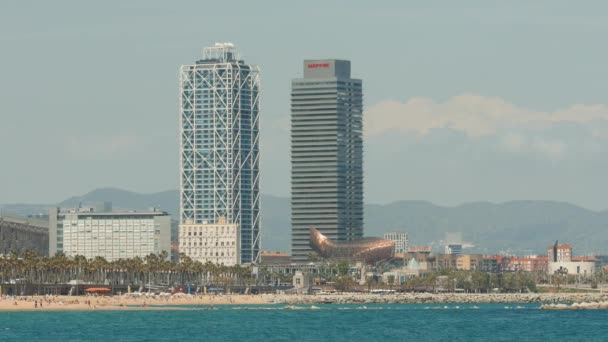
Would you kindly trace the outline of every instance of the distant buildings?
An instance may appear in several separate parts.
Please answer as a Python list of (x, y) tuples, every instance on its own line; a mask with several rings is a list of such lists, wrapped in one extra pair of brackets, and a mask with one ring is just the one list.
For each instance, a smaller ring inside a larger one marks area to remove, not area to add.
[(431, 253), (432, 249), (430, 246), (408, 246), (408, 253)]
[(556, 241), (556, 245), (547, 247), (547, 256), (551, 262), (568, 262), (572, 261), (572, 246), (569, 244), (564, 244), (560, 245)]
[(546, 256), (540, 256), (532, 255), (534, 256), (516, 257), (510, 257), (508, 270), (512, 271), (516, 271), (537, 272), (543, 273), (547, 272), (548, 268), (549, 258)]
[(240, 237), (241, 235), (237, 224), (228, 224), (224, 218), (220, 217), (216, 223), (191, 224), (184, 224), (180, 225), (179, 240), (180, 251), (192, 259), (203, 263), (210, 262), (220, 265), (233, 266), (240, 263)]
[(547, 249), (547, 256), (549, 261), (548, 266), (547, 273), (551, 275), (556, 274), (579, 275), (588, 276), (595, 273), (596, 264), (600, 259), (579, 257), (573, 257), (572, 248), (569, 244), (560, 245), (556, 242), (554, 246), (549, 246)]
[(475, 271), (481, 271), (483, 260), (484, 260), (483, 255), (479, 254), (466, 254), (464, 255), (457, 255), (456, 260), (456, 269), (460, 270)]
[(195, 63), (181, 66), (180, 71), (180, 225), (201, 225), (205, 222), (218, 222), (220, 217), (224, 217), (228, 225), (237, 225), (240, 230), (240, 263), (260, 262), (260, 243), (259, 136), (260, 78), (258, 67), (240, 60), (232, 43), (216, 43), (213, 47), (203, 48), (203, 58)]
[(459, 255), (462, 254), (462, 244), (449, 244), (445, 246), (445, 254), (455, 255)]
[(30, 250), (42, 256), (48, 256), (49, 250), (48, 246), (49, 236), (48, 224), (42, 221), (33, 219), (28, 219), (6, 215), (0, 215), (0, 255), (9, 255), (13, 252), (21, 253)]
[(265, 251), (261, 253), (261, 263), (267, 265), (273, 264), (282, 265), (289, 265), (291, 262), (291, 258), (289, 254), (288, 253), (280, 252), (275, 252)]
[(390, 232), (384, 234), (384, 239), (389, 240), (391, 240), (395, 242), (395, 254), (403, 254), (408, 252), (408, 238), (407, 233), (403, 232)]
[(291, 107), (291, 161), (292, 253), (294, 261), (307, 261), (310, 251), (309, 227), (313, 226), (333, 241), (342, 242), (357, 240), (363, 236), (363, 189), (362, 80), (351, 78), (351, 68), (350, 61), (330, 59), (326, 60), (304, 60), (303, 78), (292, 80)]
[(162, 211), (149, 211), (97, 212), (92, 208), (63, 209), (59, 208), (54, 208), (49, 211), (49, 233), (53, 238), (49, 240), (49, 250), (53, 251), (52, 255), (62, 253), (68, 256), (82, 255), (88, 258), (102, 257), (109, 261), (138, 257), (143, 258), (151, 253), (158, 254), (164, 251), (171, 255), (171, 220), (169, 215)]

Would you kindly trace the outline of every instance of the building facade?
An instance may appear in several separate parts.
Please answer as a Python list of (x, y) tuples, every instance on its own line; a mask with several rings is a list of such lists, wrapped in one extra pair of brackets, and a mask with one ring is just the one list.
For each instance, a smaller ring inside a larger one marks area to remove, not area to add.
[(291, 264), (291, 256), (287, 253), (281, 252), (277, 252), (265, 251), (261, 253), (261, 263), (265, 265), (272, 264), (278, 264), (287, 265)]
[(180, 226), (179, 239), (180, 251), (195, 261), (199, 261), (204, 264), (208, 261), (219, 265), (232, 266), (240, 264), (241, 260), (240, 255), (240, 234), (238, 225), (234, 224), (227, 224), (225, 218), (220, 217), (217, 223), (189, 224), (184, 224)]
[(50, 225), (50, 230), (57, 239), (49, 241), (49, 249), (70, 256), (82, 255), (88, 258), (102, 257), (109, 261), (138, 257), (143, 258), (151, 254), (166, 252), (169, 257), (171, 253), (171, 242), (170, 238), (171, 222), (170, 216), (166, 212), (160, 211), (99, 212), (91, 211), (69, 211), (53, 209), (50, 213), (55, 215), (55, 219), (49, 218), (54, 225)]
[(460, 244), (449, 244), (445, 246), (445, 254), (456, 255), (458, 255), (462, 254), (462, 245)]
[(39, 220), (22, 218), (9, 215), (0, 215), (0, 256), (5, 255), (9, 255), (14, 252), (20, 254), (28, 250), (36, 252), (40, 256), (49, 256), (49, 233), (48, 224)]
[(564, 244), (560, 245), (556, 243), (554, 246), (547, 247), (547, 254), (549, 261), (554, 262), (568, 262), (572, 261), (572, 246), (569, 244)]
[(180, 225), (199, 225), (205, 222), (217, 222), (220, 217), (225, 217), (227, 224), (236, 224), (240, 229), (240, 263), (258, 263), (260, 256), (260, 204), (259, 181), (259, 70), (257, 66), (247, 64), (239, 59), (232, 43), (216, 43), (213, 47), (203, 48), (203, 58), (194, 64), (182, 65), (180, 69)]
[(548, 256), (542, 256), (530, 255), (532, 256), (516, 257), (511, 257), (509, 260), (509, 265), (508, 270), (513, 271), (541, 272), (543, 273), (547, 272), (549, 260)]
[(548, 275), (563, 274), (581, 276), (590, 276), (594, 274), (596, 270), (596, 263), (591, 261), (559, 261), (557, 262), (549, 262), (547, 272)]
[(391, 240), (395, 242), (395, 254), (403, 254), (408, 253), (408, 238), (407, 233), (403, 232), (390, 232), (384, 234), (384, 239), (389, 240)]
[(458, 255), (456, 259), (456, 269), (460, 270), (473, 271), (477, 271), (482, 269), (483, 259), (483, 255), (479, 254), (465, 254), (463, 255)]
[(350, 60), (305, 60), (303, 67), (303, 78), (292, 80), (291, 107), (291, 158), (292, 260), (297, 261), (306, 261), (311, 251), (309, 233), (309, 228), (313, 226), (333, 241), (342, 242), (357, 240), (363, 236), (363, 156), (362, 119), (363, 111), (362, 80), (351, 78)]

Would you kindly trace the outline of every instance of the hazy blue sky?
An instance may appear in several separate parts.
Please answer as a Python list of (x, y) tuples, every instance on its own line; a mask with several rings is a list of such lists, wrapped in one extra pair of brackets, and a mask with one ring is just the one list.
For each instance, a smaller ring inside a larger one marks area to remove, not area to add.
[(400, 199), (422, 199), (448, 205), (480, 200), (542, 199), (567, 201), (594, 209), (608, 209), (608, 43), (608, 3), (601, 1), (361, 1), (357, 6), (354, 1), (195, 1), (1, 1), (0, 11), (0, 203), (25, 202), (55, 202), (105, 185), (141, 192), (154, 192), (178, 187), (178, 66), (199, 59), (201, 47), (220, 41), (234, 42), (247, 62), (259, 64), (262, 71), (262, 193), (289, 195), (289, 79), (301, 76), (301, 61), (306, 58), (350, 58), (355, 76), (363, 79), (366, 111), (365, 180), (367, 202), (383, 203)]

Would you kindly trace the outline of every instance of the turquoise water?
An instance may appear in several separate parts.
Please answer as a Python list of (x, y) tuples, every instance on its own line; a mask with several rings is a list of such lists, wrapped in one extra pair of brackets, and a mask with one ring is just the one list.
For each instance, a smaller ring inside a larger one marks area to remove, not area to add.
[(434, 341), (608, 341), (608, 311), (537, 311), (539, 304), (529, 305), (514, 304), (442, 305), (409, 304), (395, 305), (332, 305), (318, 305), (319, 310), (299, 304), (300, 310), (289, 310), (283, 305), (249, 306), (225, 306), (213, 308), (189, 307), (194, 310), (130, 311), (0, 312), (0, 341), (79, 341), (101, 340), (126, 341), (172, 341), (176, 340), (195, 341), (285, 341), (375, 341), (380, 340), (403, 341), (407, 340)]

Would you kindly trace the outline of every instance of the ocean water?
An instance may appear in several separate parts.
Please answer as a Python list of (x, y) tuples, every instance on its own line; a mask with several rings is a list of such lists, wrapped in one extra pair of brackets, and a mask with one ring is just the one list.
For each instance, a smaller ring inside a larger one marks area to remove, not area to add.
[(190, 306), (189, 310), (133, 311), (0, 312), (0, 341), (245, 341), (437, 341), (608, 341), (608, 310), (548, 311), (538, 310), (538, 304), (484, 304), (440, 305), (436, 304), (352, 305), (329, 304), (312, 307), (303, 305), (289, 307), (278, 305), (202, 307)]

